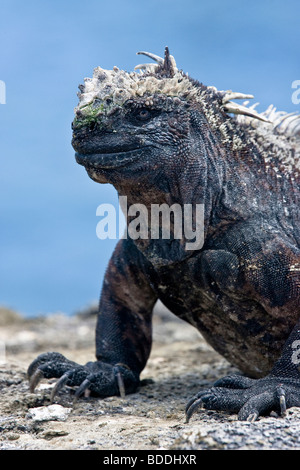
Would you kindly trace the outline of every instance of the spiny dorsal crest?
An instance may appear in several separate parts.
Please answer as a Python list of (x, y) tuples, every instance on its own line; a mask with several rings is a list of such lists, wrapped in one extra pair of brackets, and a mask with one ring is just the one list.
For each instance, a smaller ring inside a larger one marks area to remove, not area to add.
[[(94, 68), (93, 78), (85, 78), (84, 85), (80, 85), (79, 103), (75, 111), (79, 122), (91, 117), (94, 119), (103, 114), (108, 114), (121, 107), (129, 100), (150, 96), (157, 94), (169, 97), (178, 97), (187, 101), (198, 102), (212, 128), (223, 130), (224, 140), (228, 139), (228, 125), (221, 116), (225, 113), (236, 115), (235, 122), (251, 131), (255, 130), (256, 134), (263, 137), (262, 146), (269, 145), (270, 141), (287, 152), (293, 154), (294, 166), (300, 170), (300, 152), (299, 148), (300, 132), (300, 115), (296, 113), (290, 114), (277, 111), (272, 105), (265, 112), (259, 113), (255, 110), (256, 105), (248, 106), (249, 102), (237, 103), (232, 100), (245, 100), (252, 99), (254, 95), (230, 91), (218, 91), (215, 87), (205, 86), (189, 78), (187, 74), (178, 69), (174, 58), (166, 46), (164, 58), (148, 52), (140, 52), (136, 54), (148, 56), (155, 63), (146, 63), (137, 65), (134, 72), (129, 73), (116, 67), (111, 70), (105, 70), (100, 67)], [(232, 137), (235, 148), (242, 147), (244, 143), (240, 141), (239, 136)], [(280, 140), (281, 136), (295, 140), (291, 145), (284, 140)]]

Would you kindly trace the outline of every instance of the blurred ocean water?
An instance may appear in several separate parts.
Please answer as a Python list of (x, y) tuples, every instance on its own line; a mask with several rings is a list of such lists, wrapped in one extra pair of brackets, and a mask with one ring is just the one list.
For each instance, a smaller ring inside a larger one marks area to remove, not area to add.
[(98, 185), (88, 178), (83, 168), (76, 164), (71, 143), (71, 123), (77, 99), (78, 86), (86, 76), (91, 76), (94, 67), (100, 65), (104, 68), (120, 67), (130, 71), (140, 61), (134, 54), (139, 50), (147, 50), (161, 55), (167, 44), (179, 67), (207, 85), (254, 94), (261, 111), (272, 103), (279, 109), (291, 112), (300, 110), (300, 106), (292, 102), (292, 83), (300, 78), (299, 44), (300, 40), (299, 16), (300, 4), (295, 0), (283, 3), (279, 1), (249, 2), (228, 1), (174, 0), (143, 2), (135, 0), (109, 2), (90, 0), (84, 4), (78, 1), (56, 0), (49, 2), (2, 0), (1, 5), (1, 56), (0, 79), (6, 86), (1, 92), (0, 109), (0, 157), (1, 161), (0, 184), (0, 304), (16, 309), (26, 315), (34, 315), (62, 311), (70, 314), (98, 298), (105, 270), (117, 240), (99, 240), (96, 235), (97, 216), (95, 211), (100, 203), (112, 203), (118, 208), (117, 194), (110, 185)]

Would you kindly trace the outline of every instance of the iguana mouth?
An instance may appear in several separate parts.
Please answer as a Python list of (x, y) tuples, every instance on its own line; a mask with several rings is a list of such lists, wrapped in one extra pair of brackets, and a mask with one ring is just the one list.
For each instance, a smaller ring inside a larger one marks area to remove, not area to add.
[(76, 152), (75, 156), (77, 163), (91, 169), (112, 169), (124, 166), (134, 162), (135, 160), (139, 159), (142, 154), (145, 147), (143, 149), (139, 148), (128, 150), (127, 151), (98, 153), (88, 154), (84, 154)]

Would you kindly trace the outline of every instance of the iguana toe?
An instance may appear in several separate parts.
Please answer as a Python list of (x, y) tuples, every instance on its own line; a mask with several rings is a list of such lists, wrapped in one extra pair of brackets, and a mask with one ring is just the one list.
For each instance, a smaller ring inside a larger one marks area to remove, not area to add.
[(28, 368), (28, 376), (30, 389), (32, 393), (42, 378), (59, 378), (51, 393), (51, 402), (63, 388), (66, 385), (73, 387), (79, 386), (75, 393), (75, 402), (81, 395), (91, 394), (102, 397), (117, 395), (125, 396), (125, 393), (132, 393), (137, 388), (139, 381), (139, 377), (123, 364), (119, 364), (113, 365), (98, 361), (96, 362), (90, 362), (85, 365), (80, 365), (67, 359), (61, 354), (52, 352), (40, 355)]
[[(186, 421), (188, 422), (193, 414), (200, 408), (238, 413), (239, 420), (254, 422), (260, 416), (268, 415), (272, 411), (277, 412), (280, 416), (284, 416), (287, 408), (294, 406), (300, 406), (300, 384), (298, 380), (276, 377), (270, 375), (262, 379), (257, 380), (237, 377), (235, 382), (233, 376), (222, 379), (215, 384), (219, 385), (206, 390), (201, 391), (189, 401), (186, 407)], [(249, 386), (245, 387), (248, 382)], [(220, 386), (223, 382), (224, 386)]]

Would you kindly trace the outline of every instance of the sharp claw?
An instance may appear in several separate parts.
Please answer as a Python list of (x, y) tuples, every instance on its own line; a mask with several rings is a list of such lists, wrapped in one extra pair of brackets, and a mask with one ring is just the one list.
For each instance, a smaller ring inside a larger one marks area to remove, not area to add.
[(287, 409), (286, 405), (286, 401), (285, 396), (281, 396), (280, 399), (281, 416), (284, 417), (286, 414), (286, 409)]
[(42, 370), (38, 369), (37, 369), (30, 378), (29, 383), (29, 388), (31, 393), (34, 393), (35, 389), (40, 381), (44, 378), (44, 374)]
[(185, 410), (186, 414), (188, 410), (192, 404), (196, 401), (198, 397), (197, 396), (195, 397), (194, 395), (194, 397), (190, 399), (186, 405)]
[(207, 393), (207, 389), (204, 389), (199, 392), (190, 399), (186, 405), (185, 410), (187, 412), (191, 405), (196, 401), (200, 399)]
[(125, 388), (123, 379), (122, 375), (120, 371), (117, 371), (116, 375), (117, 379), (118, 386), (121, 398), (125, 398)]
[(126, 393), (125, 392), (125, 387), (123, 377), (121, 371), (120, 371), (118, 366), (120, 366), (124, 367), (128, 369), (129, 368), (125, 365), (121, 364), (117, 364), (114, 368), (114, 374), (117, 380), (117, 383), (119, 391), (121, 398), (125, 398)]
[(279, 396), (280, 412), (280, 413), (283, 418), (286, 414), (286, 409), (287, 409), (286, 405), (285, 390), (281, 387), (283, 386), (279, 386), (277, 390), (278, 398)]
[(89, 380), (87, 379), (85, 379), (78, 388), (75, 393), (74, 400), (73, 399), (73, 404), (75, 404), (80, 396), (86, 392), (91, 384)]
[(284, 417), (286, 414), (286, 403), (285, 396), (281, 396), (280, 399), (281, 416)]
[(58, 393), (64, 386), (67, 382), (69, 378), (70, 374), (70, 371), (62, 375), (58, 381), (56, 383), (51, 393), (51, 397), (50, 398), (51, 402), (53, 402), (55, 397)]
[(201, 398), (197, 399), (186, 409), (186, 423), (188, 423), (191, 417), (194, 413), (196, 411), (200, 408), (203, 408), (203, 402)]
[(251, 413), (250, 413), (246, 420), (247, 421), (252, 423), (252, 422), (256, 421), (259, 415), (260, 414), (256, 411)]

